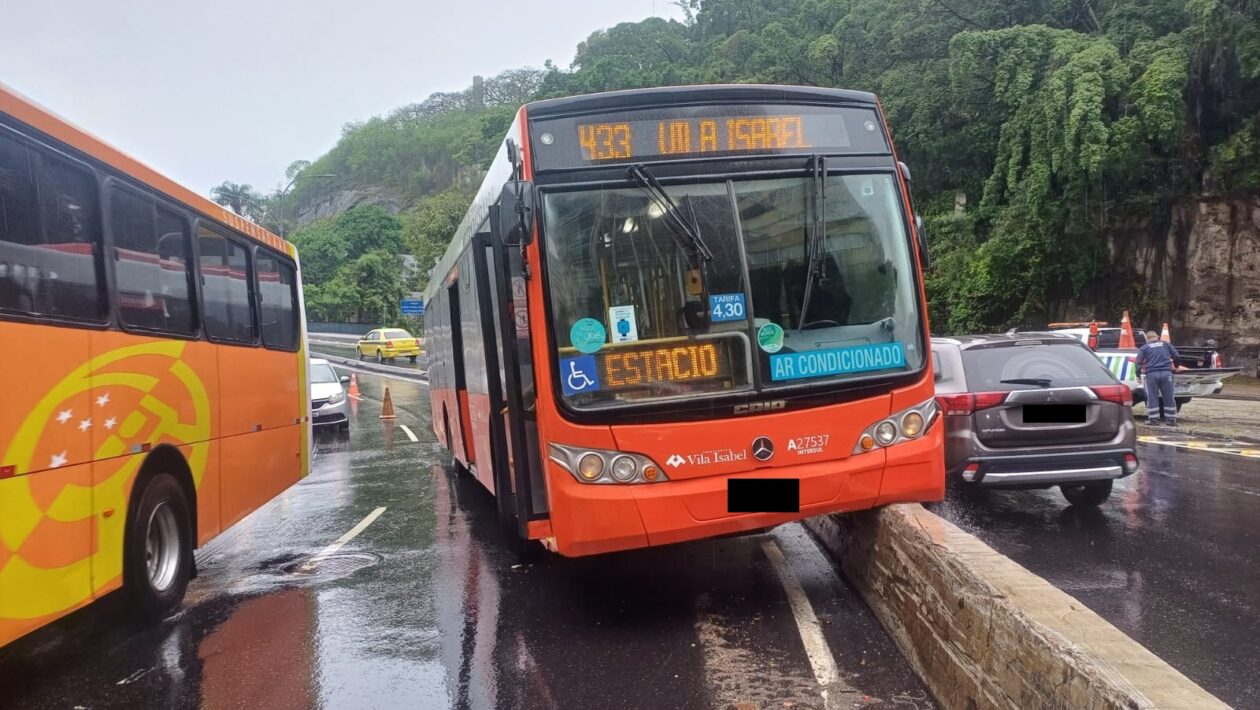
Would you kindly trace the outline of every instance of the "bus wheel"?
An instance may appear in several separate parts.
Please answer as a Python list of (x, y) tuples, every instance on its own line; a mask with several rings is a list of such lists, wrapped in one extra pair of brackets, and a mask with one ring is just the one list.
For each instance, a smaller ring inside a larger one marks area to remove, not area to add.
[(189, 505), (180, 486), (171, 475), (159, 474), (150, 479), (142, 492), (126, 531), (124, 557), (124, 587), (132, 607), (142, 618), (159, 621), (178, 607), (184, 596), (192, 571), (192, 538)]

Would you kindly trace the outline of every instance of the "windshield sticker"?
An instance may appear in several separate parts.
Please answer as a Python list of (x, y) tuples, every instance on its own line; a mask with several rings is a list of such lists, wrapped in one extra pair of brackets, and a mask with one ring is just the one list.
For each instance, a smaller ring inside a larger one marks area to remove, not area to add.
[(604, 326), (600, 321), (592, 318), (582, 318), (574, 323), (570, 331), (570, 339), (573, 346), (579, 351), (586, 354), (591, 354), (600, 350), (606, 342), (607, 336)]
[(779, 381), (905, 367), (905, 359), (903, 345), (897, 342), (806, 352), (778, 354), (770, 358), (772, 380)]
[(584, 355), (578, 357), (561, 359), (560, 363), (562, 391), (565, 396), (570, 396), (586, 392), (591, 392), (599, 390), (598, 375), (595, 355)]
[(745, 320), (746, 316), (744, 293), (734, 293), (732, 294), (711, 294), (709, 298), (710, 320), (715, 323), (720, 322)]
[(612, 343), (618, 343), (633, 342), (638, 340), (638, 335), (634, 305), (609, 307), (609, 321), (612, 325)]
[(765, 352), (773, 354), (782, 349), (784, 340), (784, 331), (782, 327), (775, 323), (767, 323), (759, 328), (757, 332), (757, 338), (759, 347)]

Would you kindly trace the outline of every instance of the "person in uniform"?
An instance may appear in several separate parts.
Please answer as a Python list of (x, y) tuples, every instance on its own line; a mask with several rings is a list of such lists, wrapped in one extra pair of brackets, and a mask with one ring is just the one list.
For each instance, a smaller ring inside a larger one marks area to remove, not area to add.
[(1136, 366), (1143, 375), (1145, 384), (1148, 425), (1155, 426), (1160, 425), (1161, 415), (1165, 425), (1176, 427), (1176, 405), (1174, 397), (1173, 372), (1180, 355), (1171, 343), (1163, 342), (1155, 331), (1147, 331), (1146, 342), (1138, 351), (1136, 358)]

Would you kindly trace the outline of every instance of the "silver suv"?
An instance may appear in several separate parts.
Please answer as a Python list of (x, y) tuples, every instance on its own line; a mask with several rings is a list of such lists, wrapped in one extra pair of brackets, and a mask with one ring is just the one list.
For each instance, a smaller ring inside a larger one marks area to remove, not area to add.
[(1109, 497), (1113, 480), (1138, 471), (1131, 391), (1115, 377), (1087, 347), (1071, 337), (1050, 335), (1026, 336), (990, 335), (932, 339), (937, 398), (945, 421), (947, 474), (977, 487), (1047, 488), (1058, 485), (1071, 505), (1099, 505)]

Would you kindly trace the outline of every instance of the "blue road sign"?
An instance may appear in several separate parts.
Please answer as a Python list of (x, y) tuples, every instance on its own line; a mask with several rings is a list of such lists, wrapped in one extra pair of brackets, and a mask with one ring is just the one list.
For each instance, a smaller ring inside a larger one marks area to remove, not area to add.
[(400, 302), (401, 311), (402, 315), (421, 316), (424, 314), (424, 304), (422, 300), (405, 299)]

